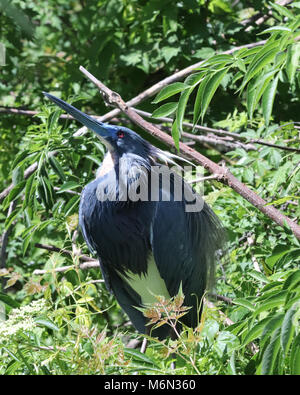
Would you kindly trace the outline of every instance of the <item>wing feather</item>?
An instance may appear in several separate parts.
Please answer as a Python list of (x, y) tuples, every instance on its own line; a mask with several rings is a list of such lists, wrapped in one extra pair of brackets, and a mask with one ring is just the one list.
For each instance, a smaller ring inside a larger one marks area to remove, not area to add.
[(171, 296), (177, 295), (181, 283), (185, 299), (184, 304), (193, 308), (181, 319), (186, 325), (194, 327), (198, 324), (200, 309), (202, 298), (208, 283), (208, 277), (212, 277), (214, 272), (215, 258), (215, 253), (222, 245), (223, 234), (222, 227), (218, 219), (208, 205), (204, 203), (202, 210), (198, 212), (186, 212), (186, 201), (180, 201), (158, 202), (156, 213), (152, 226), (153, 230), (152, 247), (155, 261), (163, 279)]

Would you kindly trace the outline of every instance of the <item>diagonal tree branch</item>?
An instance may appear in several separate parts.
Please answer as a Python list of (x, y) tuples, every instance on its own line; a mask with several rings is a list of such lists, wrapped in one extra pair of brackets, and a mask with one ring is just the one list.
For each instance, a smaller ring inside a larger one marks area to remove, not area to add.
[[(284, 215), (274, 207), (270, 205), (266, 206), (267, 202), (250, 189), (236, 178), (233, 175), (228, 168), (219, 166), (208, 158), (180, 141), (179, 145), (181, 153), (189, 159), (198, 163), (206, 169), (212, 174), (216, 176), (219, 181), (230, 187), (243, 197), (280, 226), (288, 225), (296, 237), (300, 240), (300, 226)], [(100, 81), (87, 71), (84, 67), (80, 66), (80, 70), (90, 81), (94, 83), (103, 95), (107, 103), (115, 106), (124, 113), (136, 124), (152, 135), (166, 144), (170, 147), (174, 148), (173, 138), (156, 127), (152, 124), (146, 121), (130, 107), (124, 101), (118, 93), (112, 91)]]
[[(189, 75), (194, 72), (195, 68), (200, 67), (206, 60), (202, 60), (181, 70), (177, 72), (172, 75), (167, 77), (144, 91), (132, 99), (126, 102), (127, 106), (131, 107), (136, 105), (155, 95), (157, 93), (164, 87), (174, 82), (181, 80)], [(244, 45), (237, 47), (232, 48), (226, 51), (220, 52), (220, 54), (231, 54), (241, 49), (248, 48), (248, 49), (265, 44), (267, 40), (262, 40), (257, 42)], [(98, 118), (99, 121), (103, 122), (108, 120), (118, 115), (122, 111), (118, 108), (113, 109), (113, 110)], [(74, 136), (82, 135), (87, 133), (87, 128), (84, 126), (77, 131)]]

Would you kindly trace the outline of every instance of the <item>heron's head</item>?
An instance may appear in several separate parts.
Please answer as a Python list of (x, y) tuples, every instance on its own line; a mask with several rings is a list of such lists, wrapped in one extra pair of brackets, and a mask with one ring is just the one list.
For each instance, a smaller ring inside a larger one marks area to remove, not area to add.
[(148, 143), (136, 133), (126, 127), (111, 125), (98, 121), (77, 109), (73, 106), (54, 96), (48, 93), (44, 92), (42, 93), (47, 97), (57, 105), (71, 115), (82, 124), (94, 132), (106, 146), (112, 155), (114, 157), (121, 158), (124, 154), (139, 157), (145, 160), (151, 155), (152, 146)]

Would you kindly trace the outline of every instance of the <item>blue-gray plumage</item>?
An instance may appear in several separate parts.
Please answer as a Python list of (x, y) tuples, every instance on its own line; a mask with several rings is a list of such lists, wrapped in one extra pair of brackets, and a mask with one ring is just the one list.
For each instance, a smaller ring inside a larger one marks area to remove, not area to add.
[[(207, 283), (208, 276), (213, 273), (215, 253), (222, 245), (222, 228), (218, 219), (206, 203), (202, 202), (202, 210), (188, 213), (186, 209), (188, 203), (184, 194), (181, 200), (175, 199), (175, 183), (179, 178), (182, 182), (182, 188), (189, 188), (179, 176), (174, 173), (170, 174), (170, 199), (165, 201), (166, 189), (159, 173), (158, 199), (152, 199), (153, 186), (150, 181), (153, 166), (159, 172), (161, 165), (162, 151), (154, 147), (128, 128), (106, 124), (95, 120), (68, 104), (52, 95), (45, 93), (46, 96), (84, 125), (95, 132), (109, 150), (97, 174), (97, 178), (86, 186), (82, 192), (79, 215), (79, 222), (84, 237), (91, 251), (97, 252), (106, 286), (116, 297), (120, 305), (127, 314), (138, 331), (145, 333), (147, 320), (138, 308), (155, 301), (154, 295), (161, 295), (171, 297), (177, 294), (181, 285), (185, 298), (184, 304), (192, 307), (182, 318), (182, 323), (194, 328), (198, 324), (201, 310), (200, 306)], [(165, 339), (170, 333), (170, 326), (164, 325), (154, 330), (151, 334)], [(132, 191), (143, 187), (146, 191), (146, 199), (130, 197)]]

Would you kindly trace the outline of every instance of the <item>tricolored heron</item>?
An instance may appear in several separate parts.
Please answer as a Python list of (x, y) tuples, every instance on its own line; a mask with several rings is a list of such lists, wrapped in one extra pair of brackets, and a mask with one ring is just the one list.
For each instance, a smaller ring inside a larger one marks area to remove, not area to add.
[[(106, 287), (114, 294), (119, 304), (127, 314), (137, 330), (142, 333), (147, 333), (147, 319), (139, 309), (157, 301), (155, 294), (170, 298), (177, 294), (180, 288), (185, 296), (184, 305), (192, 307), (181, 319), (182, 323), (190, 327), (196, 327), (199, 322), (201, 301), (206, 288), (208, 274), (213, 272), (216, 251), (222, 246), (222, 227), (217, 217), (200, 196), (196, 196), (196, 200), (202, 202), (200, 210), (187, 210), (192, 201), (184, 193), (177, 200), (176, 181), (181, 181), (180, 189), (192, 191), (180, 176), (170, 173), (170, 183), (162, 183), (161, 164), (162, 157), (168, 161), (170, 157), (128, 128), (102, 123), (85, 114), (66, 102), (48, 93), (43, 93), (53, 102), (95, 133), (105, 145), (108, 151), (98, 172), (97, 177), (84, 188), (81, 197), (79, 213), (79, 223), (85, 240), (91, 251), (97, 253)], [(154, 329), (150, 335), (163, 339), (171, 334), (169, 326), (165, 324)], [(154, 187), (150, 175), (155, 168), (154, 174), (159, 173), (158, 182)], [(145, 190), (143, 200), (141, 196), (141, 188)]]

